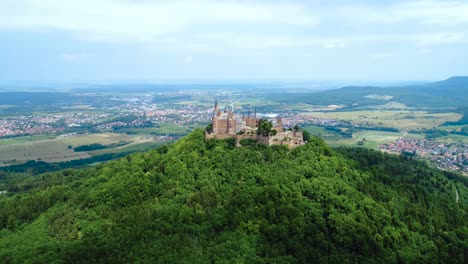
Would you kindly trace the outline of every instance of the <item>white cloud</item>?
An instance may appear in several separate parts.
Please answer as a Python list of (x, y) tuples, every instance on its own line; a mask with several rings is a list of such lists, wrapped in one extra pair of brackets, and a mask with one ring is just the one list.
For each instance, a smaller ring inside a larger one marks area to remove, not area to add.
[(97, 40), (142, 42), (147, 41), (152, 41), (162, 36), (203, 28), (213, 28), (232, 25), (242, 27), (267, 25), (272, 26), (284, 25), (295, 26), (314, 26), (318, 24), (318, 20), (304, 10), (303, 6), (285, 2), (272, 4), (267, 2), (251, 1), (224, 1), (208, 0), (196, 1), (184, 0), (162, 1), (93, 0), (68, 1), (58, 0), (27, 0), (23, 1), (11, 0), (1, 0), (0, 5), (0, 28), (47, 29), (54, 29), (63, 30), (77, 34), (82, 38), (87, 38)]
[(425, 0), (427, 1), (406, 2), (395, 7), (395, 11), (389, 15), (393, 15), (402, 20), (409, 19), (414, 19), (425, 24), (443, 24), (447, 25), (462, 24), (468, 23), (468, 3), (460, 1), (441, 1)]
[(339, 16), (345, 21), (349, 21), (371, 23), (393, 24), (398, 23), (414, 23), (422, 25), (459, 25), (468, 24), (468, 3), (461, 1), (446, 1), (423, 0), (419, 1), (409, 1), (395, 2), (389, 5), (384, 4), (374, 5), (360, 5), (358, 4), (339, 8)]
[[(320, 1), (268, 0), (165, 0), (158, 1), (144, 0), (0, 0), (0, 29), (17, 30), (57, 30), (70, 33), (77, 39), (107, 43), (137, 44), (137, 49), (151, 55), (170, 53), (175, 55), (176, 60), (188, 64), (195, 58), (197, 63), (202, 61), (201, 53), (218, 55), (223, 53), (240, 54), (248, 50), (251, 54), (287, 54), (325, 52), (324, 49), (341, 49), (344, 55), (347, 51), (350, 56), (361, 50), (381, 48), (374, 59), (390, 58), (397, 45), (399, 49), (411, 51), (424, 49), (428, 50), (435, 46), (458, 44), (467, 42), (468, 15), (468, 3), (459, 1), (405, 1), (395, 2), (379, 1), (377, 5), (370, 2), (345, 6), (334, 4), (322, 5)], [(61, 56), (64, 61), (81, 61), (87, 59), (85, 55), (71, 52)], [(187, 58), (180, 54), (190, 54)]]

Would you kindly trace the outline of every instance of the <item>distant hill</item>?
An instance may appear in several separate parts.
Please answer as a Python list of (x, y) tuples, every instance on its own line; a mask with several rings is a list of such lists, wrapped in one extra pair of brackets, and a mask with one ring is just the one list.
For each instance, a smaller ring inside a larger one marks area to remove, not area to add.
[(468, 180), (462, 176), (429, 168), (425, 163), (412, 160), (408, 157), (392, 155), (364, 149), (331, 149), (319, 138), (311, 138), (307, 144), (291, 150), (281, 146), (268, 147), (254, 144), (238, 148), (233, 140), (205, 140), (203, 130), (197, 130), (169, 147), (165, 146), (89, 168), (62, 171), (33, 176), (0, 173), (0, 263), (322, 263), (466, 263), (468, 243)]
[(292, 94), (278, 98), (278, 100), (286, 103), (297, 102), (308, 103), (316, 105), (322, 105), (341, 104), (345, 105), (349, 108), (355, 108), (369, 106), (382, 105), (386, 103), (393, 102), (402, 103), (410, 107), (422, 107), (437, 108), (448, 107), (459, 108), (467, 106), (468, 98), (468, 76), (458, 76), (442, 81), (419, 85), (413, 85), (401, 87), (384, 87), (362, 86), (349, 86), (337, 89), (316, 93), (300, 93)]

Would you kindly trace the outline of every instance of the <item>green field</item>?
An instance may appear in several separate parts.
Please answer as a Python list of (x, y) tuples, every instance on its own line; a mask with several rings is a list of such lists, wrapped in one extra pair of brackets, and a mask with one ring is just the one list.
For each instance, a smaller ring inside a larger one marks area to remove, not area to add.
[(418, 111), (400, 110), (396, 111), (390, 110), (367, 110), (365, 111), (357, 111), (311, 112), (304, 114), (320, 118), (326, 118), (339, 120), (350, 121), (357, 125), (368, 126), (391, 127), (403, 130), (408, 130), (438, 127), (442, 124), (448, 121), (458, 121), (462, 116), (461, 114), (449, 112), (450, 113), (430, 113), (423, 111)]
[(110, 153), (132, 152), (135, 151), (145, 151), (159, 146), (163, 144), (167, 144), (174, 141), (157, 141), (151, 140), (153, 141), (144, 141), (132, 143), (121, 147), (97, 150), (93, 151), (89, 151), (88, 154), (92, 156), (97, 156)]
[(324, 139), (324, 140), (328, 142), (331, 142), (342, 139), (344, 138), (340, 135), (331, 131), (329, 131), (322, 127), (318, 126), (311, 125), (303, 128), (303, 129), (307, 131), (311, 134), (319, 137)]
[[(24, 163), (29, 160), (40, 160), (48, 162), (60, 162), (78, 159), (88, 158), (92, 156), (101, 155), (107, 153), (114, 153), (145, 148), (152, 144), (159, 141), (150, 135), (130, 135), (122, 133), (107, 133), (105, 134), (89, 134), (50, 139), (31, 141), (19, 141), (15, 143), (0, 145), (0, 166)], [(105, 146), (124, 142), (129, 142), (127, 144), (112, 148), (101, 149), (97, 151), (83, 152), (77, 152), (73, 151), (73, 147), (98, 143)]]
[(28, 136), (11, 138), (3, 139), (0, 140), (0, 146), (3, 145), (15, 144), (22, 143), (38, 141), (42, 140), (55, 139), (56, 137), (57, 136), (49, 135), (35, 135), (33, 136)]
[(459, 135), (455, 135), (451, 134), (446, 136), (436, 138), (433, 140), (437, 142), (452, 143), (468, 143), (468, 138), (467, 136)]
[(344, 138), (332, 140), (327, 140), (325, 137), (325, 141), (329, 144), (333, 146), (357, 146), (358, 141), (364, 140), (365, 144), (364, 143), (363, 147), (370, 148), (374, 149), (385, 143), (394, 142), (405, 134), (398, 132), (371, 131), (361, 131), (353, 134), (352, 138)]
[(334, 146), (358, 146), (357, 143), (365, 139), (363, 147), (370, 148), (374, 149), (385, 143), (393, 142), (404, 135), (404, 138), (424, 138), (424, 135), (420, 134), (407, 134), (400, 132), (389, 132), (383, 131), (365, 130), (357, 132), (353, 134), (352, 138), (345, 138), (338, 134), (331, 131), (329, 131), (322, 127), (316, 126), (307, 126), (302, 129), (307, 131), (313, 135), (315, 135), (325, 140), (329, 145)]
[(30, 160), (42, 160), (48, 162), (58, 162), (91, 157), (85, 152), (75, 152), (71, 149), (68, 148), (68, 144), (65, 140), (57, 139), (53, 139), (51, 140), (45, 140), (14, 144), (4, 145), (0, 146), (0, 165), (20, 164)]
[(125, 132), (131, 134), (158, 134), (183, 135), (187, 134), (195, 128), (197, 126), (182, 126), (177, 124), (171, 123), (160, 123), (156, 125), (158, 126), (153, 127), (143, 128), (133, 128), (123, 129), (120, 131)]
[(468, 125), (451, 125), (449, 126), (441, 126), (437, 127), (438, 130), (449, 131), (459, 131), (465, 127), (468, 127)]

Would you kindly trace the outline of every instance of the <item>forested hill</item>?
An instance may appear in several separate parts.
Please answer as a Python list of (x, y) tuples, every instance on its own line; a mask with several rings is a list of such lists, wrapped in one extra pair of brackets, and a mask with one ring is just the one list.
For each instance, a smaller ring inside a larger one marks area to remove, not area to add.
[(343, 104), (350, 108), (377, 105), (382, 105), (391, 102), (398, 102), (410, 107), (428, 107), (432, 108), (449, 107), (458, 108), (465, 107), (468, 100), (468, 76), (456, 76), (443, 81), (436, 82), (420, 85), (415, 85), (399, 87), (350, 86), (348, 86), (338, 89), (325, 91), (317, 93), (299, 93), (291, 94), (283, 98), (279, 97), (278, 101), (289, 102), (293, 101), (320, 105)]
[(252, 144), (237, 149), (232, 141), (205, 141), (202, 130), (197, 130), (170, 147), (164, 146), (148, 152), (135, 154), (91, 168), (61, 171), (34, 176), (20, 175), (1, 175), (0, 187), (8, 192), (0, 194), (0, 263), (96, 262), (111, 263), (146, 262), (151, 263), (293, 263), (316, 262), (335, 263), (339, 262), (424, 263), (465, 263), (468, 259), (468, 184), (466, 178), (431, 169), (422, 163), (403, 157), (362, 149), (331, 149), (318, 138), (313, 138), (305, 145), (291, 150), (278, 146), (269, 147)]

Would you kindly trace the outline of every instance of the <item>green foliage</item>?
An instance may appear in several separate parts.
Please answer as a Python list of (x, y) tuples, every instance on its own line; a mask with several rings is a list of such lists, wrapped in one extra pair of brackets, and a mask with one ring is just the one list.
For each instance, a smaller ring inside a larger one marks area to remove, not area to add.
[(272, 123), (266, 119), (260, 119), (258, 123), (258, 127), (257, 132), (258, 135), (267, 136), (271, 133), (272, 129)]
[(312, 136), (311, 133), (305, 130), (303, 130), (303, 139), (305, 142), (309, 142)]
[(247, 138), (245, 139), (241, 139), (239, 143), (240, 143), (241, 146), (256, 146), (258, 143), (256, 139), (251, 139)]
[(173, 145), (131, 155), (90, 168), (59, 171), (33, 176), (0, 172), (0, 187), (9, 192), (0, 195), (0, 260), (5, 263), (92, 262), (120, 263), (137, 262), (162, 263), (230, 263), (385, 262), (402, 262), (419, 263), (436, 262), (465, 263), (468, 245), (468, 180), (460, 175), (431, 169), (423, 163), (404, 156), (396, 156), (359, 148), (333, 150), (317, 137), (309, 137), (306, 145), (291, 149), (281, 146), (267, 146), (242, 142), (243, 147), (236, 147), (232, 140), (205, 140), (203, 131), (198, 129)]
[(212, 133), (213, 132), (213, 128), (212, 124), (208, 124), (205, 129), (206, 132), (208, 133)]
[(93, 144), (79, 146), (74, 148), (75, 153), (76, 152), (85, 151), (89, 151), (102, 149), (107, 148), (101, 144), (97, 143), (93, 143)]

